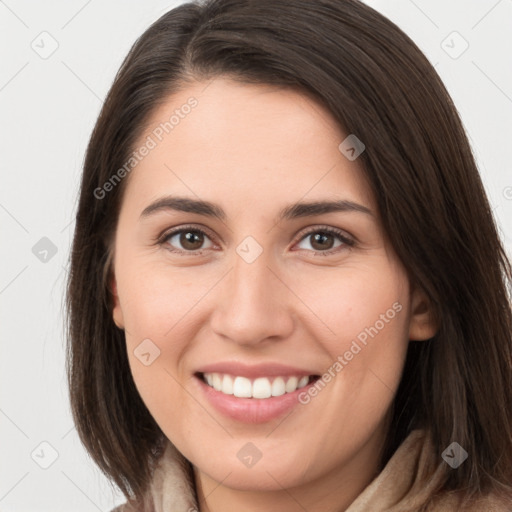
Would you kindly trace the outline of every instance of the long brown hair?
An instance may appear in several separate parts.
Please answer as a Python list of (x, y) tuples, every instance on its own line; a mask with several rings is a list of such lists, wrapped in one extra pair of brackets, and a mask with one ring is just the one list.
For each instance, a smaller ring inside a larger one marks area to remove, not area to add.
[(97, 191), (125, 164), (150, 115), (161, 102), (193, 80), (205, 80), (224, 75), (244, 83), (271, 84), (303, 90), (327, 107), (346, 133), (355, 133), (367, 148), (360, 158), (376, 199), (384, 229), (411, 280), (427, 293), (439, 322), (439, 331), (430, 341), (410, 343), (403, 375), (393, 406), (393, 418), (382, 463), (386, 462), (412, 428), (426, 428), (433, 434), (435, 461), (452, 441), (458, 442), (471, 456), (455, 470), (448, 467), (440, 491), (463, 489), (467, 497), (492, 490), (512, 500), (512, 317), (507, 285), (512, 279), (511, 265), (503, 249), (468, 140), (456, 110), (438, 74), (411, 39), (385, 17), (357, 0), (211, 0), (181, 5), (159, 18), (135, 43), (123, 63), (108, 94), (87, 148), (80, 190), (67, 293), (69, 343), (67, 367), (72, 411), (79, 436), (94, 461), (128, 498), (142, 498), (147, 488), (165, 436), (138, 395), (128, 364), (124, 333), (114, 325), (108, 281), (111, 270), (112, 243), (126, 179), (120, 181), (101, 199)]

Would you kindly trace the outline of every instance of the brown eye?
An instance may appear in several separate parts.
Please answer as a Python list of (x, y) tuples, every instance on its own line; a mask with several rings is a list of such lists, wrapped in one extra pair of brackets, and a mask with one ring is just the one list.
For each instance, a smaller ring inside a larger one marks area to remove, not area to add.
[(204, 242), (204, 238), (203, 234), (197, 232), (189, 231), (184, 231), (179, 234), (179, 241), (182, 246), (183, 247), (188, 250), (195, 250), (199, 249)]
[(180, 228), (182, 229), (172, 231), (163, 238), (161, 243), (171, 245), (170, 250), (178, 252), (193, 252), (208, 248), (212, 246), (211, 241), (209, 246), (203, 247), (204, 242), (210, 240), (206, 233), (197, 228)]
[[(338, 252), (345, 247), (350, 247), (354, 245), (354, 241), (347, 235), (343, 232), (333, 228), (329, 228), (317, 228), (304, 234), (299, 243), (299, 248), (302, 249), (311, 250), (318, 253), (330, 254), (334, 252)], [(311, 247), (304, 246), (305, 241), (309, 241), (309, 246)], [(302, 248), (300, 244), (303, 244)]]
[(334, 244), (334, 239), (333, 235), (329, 234), (321, 233), (316, 233), (312, 235), (308, 235), (311, 237), (311, 246), (316, 250), (323, 250), (332, 248)]

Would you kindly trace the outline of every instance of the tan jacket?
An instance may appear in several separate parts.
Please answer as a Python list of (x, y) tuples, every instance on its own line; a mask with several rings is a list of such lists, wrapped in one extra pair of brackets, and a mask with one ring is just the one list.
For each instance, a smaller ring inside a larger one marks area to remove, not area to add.
[[(436, 468), (429, 467), (428, 456), (432, 449), (430, 441), (423, 430), (413, 430), (398, 448), (379, 475), (373, 480), (344, 512), (450, 512), (454, 511), (477, 512), (512, 512), (512, 503), (506, 504), (491, 496), (483, 497), (468, 508), (460, 509), (458, 497), (452, 492), (430, 501), (432, 490), (443, 474), (446, 464), (442, 459)], [(190, 479), (190, 466), (180, 453), (169, 443), (154, 474), (150, 491), (145, 504), (141, 509), (126, 503), (115, 508), (110, 512), (198, 512), (194, 486)]]

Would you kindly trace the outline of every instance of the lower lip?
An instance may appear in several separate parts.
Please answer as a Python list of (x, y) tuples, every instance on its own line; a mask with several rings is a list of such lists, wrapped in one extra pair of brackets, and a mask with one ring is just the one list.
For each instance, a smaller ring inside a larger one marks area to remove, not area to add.
[(289, 412), (300, 403), (298, 399), (300, 393), (307, 391), (313, 385), (315, 381), (290, 393), (286, 393), (280, 396), (263, 399), (249, 398), (240, 398), (233, 395), (228, 395), (216, 390), (205, 383), (202, 378), (196, 375), (195, 377), (209, 402), (220, 412), (224, 415), (234, 420), (241, 422), (254, 424), (267, 422)]

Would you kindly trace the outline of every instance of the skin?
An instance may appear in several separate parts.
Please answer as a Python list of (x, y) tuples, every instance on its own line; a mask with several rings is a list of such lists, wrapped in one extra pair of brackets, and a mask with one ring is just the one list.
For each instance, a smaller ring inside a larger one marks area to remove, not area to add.
[[(199, 103), (129, 174), (115, 236), (112, 290), (115, 297), (113, 316), (116, 325), (125, 330), (130, 367), (139, 393), (158, 424), (183, 455), (192, 462), (202, 511), (344, 511), (378, 473), (382, 445), (389, 427), (390, 408), (401, 377), (409, 339), (424, 340), (436, 334), (426, 296), (412, 285), (383, 233), (374, 198), (363, 173), (360, 158), (350, 162), (337, 148), (346, 136), (326, 109), (304, 93), (262, 85), (246, 85), (218, 77), (210, 82), (195, 82), (172, 96), (154, 112), (140, 140), (140, 146), (153, 130), (192, 95)], [(298, 405), (287, 417), (256, 425), (235, 422), (216, 411), (200, 392), (193, 374), (201, 364), (231, 360), (253, 363), (275, 361), (323, 373), (350, 348), (352, 341), (398, 301), (402, 308), (307, 405)], [(372, 213), (336, 212), (277, 222), (273, 220), (282, 207), (300, 201), (349, 199), (370, 209)], [(225, 209), (226, 221), (202, 215), (168, 210), (140, 219), (141, 212), (154, 200), (169, 194), (210, 201)], [(186, 246), (178, 235), (159, 244), (154, 239), (171, 228), (191, 224), (208, 231), (203, 240)], [(133, 354), (136, 347), (147, 337), (160, 349), (160, 356), (147, 367)], [(264, 250), (254, 262), (248, 264), (235, 250), (247, 236), (252, 236)], [(356, 241), (352, 247), (330, 234), (322, 247), (312, 237), (325, 226), (337, 228)], [(253, 442), (263, 457), (249, 469), (236, 456), (247, 442)]]

